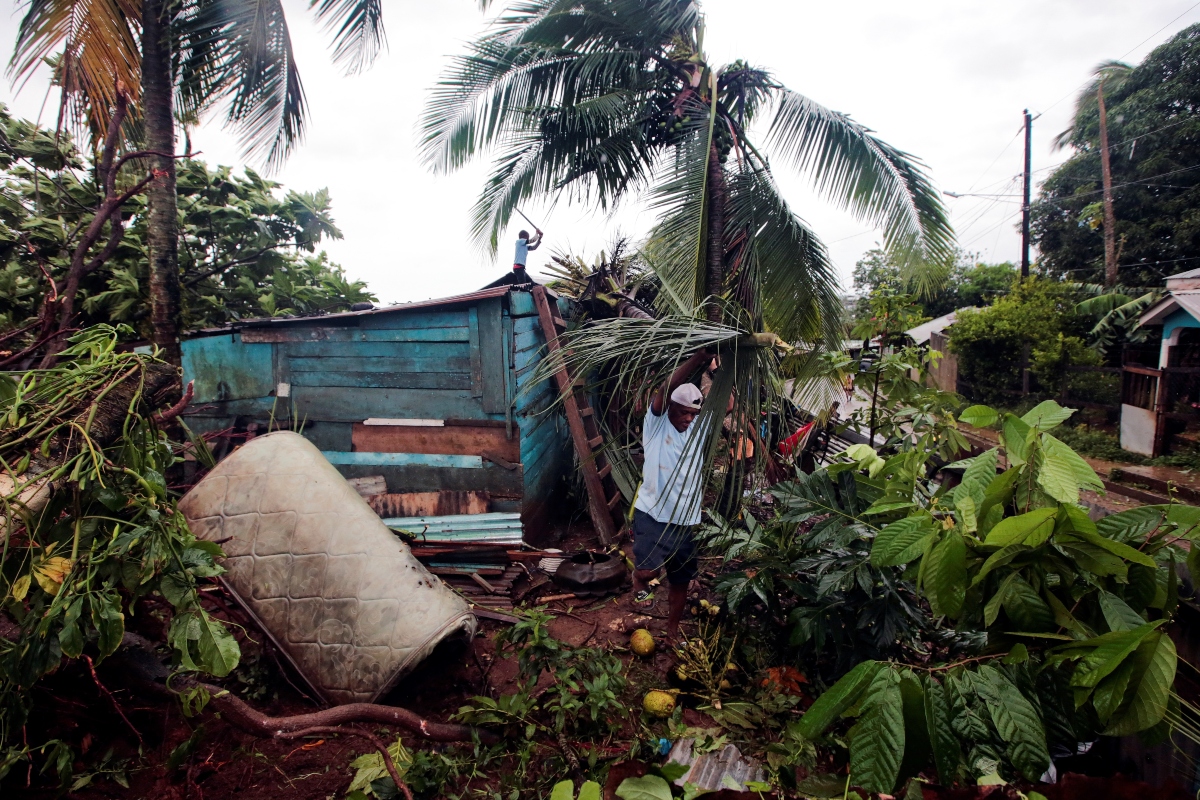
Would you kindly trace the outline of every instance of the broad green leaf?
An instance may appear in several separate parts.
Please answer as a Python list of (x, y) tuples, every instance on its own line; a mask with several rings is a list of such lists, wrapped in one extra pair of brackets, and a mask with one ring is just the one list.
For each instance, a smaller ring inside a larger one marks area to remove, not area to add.
[(573, 780), (564, 780), (555, 784), (552, 789), (550, 796), (550, 800), (574, 800), (574, 784)]
[(1032, 549), (1027, 545), (1018, 543), (1005, 546), (988, 557), (972, 581), (971, 586), (979, 584), (994, 570), (1009, 563), (1022, 554)]
[(1042, 459), (1038, 474), (1038, 482), (1049, 495), (1060, 502), (1067, 503), (1078, 503), (1080, 489), (1095, 491), (1103, 490), (1103, 483), (1090, 466), (1073, 449), (1049, 434), (1043, 434), (1042, 439)]
[(955, 502), (958, 520), (963, 531), (969, 533), (974, 533), (978, 527), (976, 516), (976, 502), (970, 495), (965, 495)]
[(99, 653), (102, 658), (114, 653), (121, 643), (125, 632), (124, 617), (122, 612), (120, 595), (114, 592), (101, 595), (92, 595), (89, 599), (92, 621), (98, 633), (98, 644)]
[(1020, 476), (1020, 469), (1010, 468), (999, 474), (987, 485), (983, 502), (980, 506), (979, 513), (986, 514), (993, 506), (1005, 506), (1013, 495), (1013, 486)]
[(217, 677), (223, 677), (229, 674), (237, 665), (240, 659), (240, 648), (236, 640), (222, 624), (201, 610), (197, 618), (199, 626), (198, 648), (201, 668)]
[(1146, 623), (1145, 619), (1131, 608), (1120, 598), (1114, 594), (1101, 589), (1098, 594), (1098, 600), (1100, 608), (1111, 631), (1125, 631), (1132, 630)]
[(14, 580), (11, 589), (11, 594), (14, 599), (19, 602), (24, 600), (27, 594), (31, 584), (31, 575), (27, 573)]
[(909, 508), (913, 508), (917, 505), (909, 501), (889, 501), (885, 496), (862, 512), (862, 516), (871, 516)]
[(77, 597), (68, 605), (63, 617), (62, 628), (59, 633), (59, 643), (64, 655), (70, 658), (77, 658), (81, 655), (84, 644), (84, 638), (79, 624), (84, 598)]
[(1090, 544), (1103, 549), (1123, 560), (1138, 564), (1153, 570), (1159, 569), (1157, 563), (1148, 555), (1128, 545), (1106, 538), (1095, 533), (1090, 533), (1083, 531), (1076, 531), (1074, 534)]
[(934, 532), (932, 517), (922, 514), (908, 517), (889, 524), (879, 531), (872, 544), (871, 553), (871, 562), (873, 566), (897, 566), (905, 564), (921, 555), (924, 549), (924, 539)]
[(1110, 540), (1128, 544), (1136, 540), (1139, 543), (1153, 532), (1168, 522), (1169, 506), (1164, 505), (1143, 506), (1112, 514), (1097, 521), (1096, 526), (1098, 534)]
[(1032, 547), (1036, 547), (1045, 541), (1053, 530), (1053, 522), (1058, 508), (1040, 508), (1014, 517), (1005, 518), (995, 525), (987, 535), (985, 544), (1002, 547), (1018, 543), (1025, 543)]
[(890, 793), (896, 784), (906, 741), (902, 698), (898, 675), (890, 667), (879, 671), (873, 679), (862, 704), (862, 711), (856, 723), (849, 732), (851, 783), (873, 792)]
[(929, 738), (940, 783), (947, 786), (953, 784), (962, 756), (959, 741), (951, 725), (951, 712), (946, 687), (931, 676), (924, 680), (926, 720)]
[(933, 548), (929, 554), (923, 580), (925, 594), (935, 615), (955, 618), (961, 610), (967, 588), (966, 547), (962, 535), (955, 530), (949, 530)]
[(920, 681), (912, 671), (907, 670), (901, 674), (899, 687), (901, 693), (905, 735), (905, 746), (899, 776), (899, 780), (904, 780), (919, 773), (927, 764), (932, 751), (925, 716), (924, 690)]
[(1060, 506), (1056, 521), (1055, 532), (1073, 532), (1096, 533), (1097, 529), (1095, 523), (1080, 506), (1072, 504), (1064, 504)]
[(1044, 727), (1038, 713), (1029, 701), (1001, 671), (988, 664), (979, 669), (980, 680), (976, 682), (977, 690), (984, 699), (1001, 738), (1007, 743), (1009, 758), (1015, 768), (1028, 780), (1035, 781), (1045, 772), (1050, 762)]
[(1020, 419), (1008, 413), (1005, 417), (1002, 432), (1002, 438), (1007, 458), (1010, 465), (1016, 467), (1024, 465), (1028, 459), (1030, 439), (1033, 433), (1033, 429)]
[(1005, 613), (1021, 632), (1046, 632), (1054, 628), (1054, 615), (1051, 609), (1031, 585), (1018, 574), (1014, 572), (1010, 582), (1003, 601)]
[(1174, 503), (1166, 506), (1168, 520), (1179, 526), (1178, 535), (1193, 538), (1200, 530), (1200, 507), (1178, 503)]
[(1096, 634), (1090, 628), (1077, 620), (1057, 596), (1047, 587), (1044, 591), (1044, 596), (1052, 610), (1055, 618), (1055, 624), (1073, 632), (1084, 638), (1092, 638)]
[(857, 702), (862, 693), (872, 681), (883, 665), (875, 661), (864, 661), (855, 666), (817, 699), (800, 720), (796, 730), (806, 739), (816, 739), (839, 717), (848, 709)]
[(962, 481), (951, 491), (951, 501), (957, 503), (961, 498), (969, 496), (974, 500), (977, 508), (982, 506), (987, 489), (997, 477), (996, 471), (999, 453), (998, 448), (993, 448), (975, 457), (957, 462), (954, 466), (961, 466), (964, 470)]
[(1000, 585), (995, 593), (988, 601), (984, 609), (984, 618), (985, 626), (990, 628), (997, 620), (1002, 606), (1006, 599), (1010, 587), (1013, 581), (1019, 576), (1014, 572), (1009, 575)]
[(1100, 643), (1078, 663), (1072, 675), (1070, 682), (1073, 687), (1082, 688), (1093, 688), (1104, 678), (1116, 670), (1125, 659), (1136, 650), (1143, 640), (1151, 634), (1165, 620), (1160, 620), (1128, 631), (1106, 634), (1093, 640)]
[(1134, 671), (1136, 658), (1129, 658), (1124, 661), (1118, 669), (1101, 681), (1094, 691), (1092, 697), (1092, 703), (1101, 724), (1105, 726), (1124, 700), (1126, 691)]
[(1030, 427), (1035, 427), (1044, 432), (1060, 425), (1075, 413), (1076, 409), (1065, 408), (1052, 400), (1045, 400), (1021, 417), (1021, 421)]
[(601, 800), (602, 793), (601, 787), (597, 782), (589, 780), (584, 782), (581, 786), (578, 795), (577, 800)]
[(1128, 580), (1129, 564), (1121, 558), (1115, 555), (1106, 548), (1085, 540), (1082, 535), (1073, 532), (1059, 535), (1055, 539), (1055, 544), (1074, 560), (1078, 568), (1099, 577), (1114, 576), (1121, 582)]
[(624, 779), (615, 791), (616, 795), (624, 800), (672, 800), (672, 796), (670, 786), (666, 780), (657, 775), (650, 774), (642, 777)]
[(959, 421), (977, 428), (986, 428), (995, 424), (999, 417), (998, 412), (988, 406), (982, 405), (973, 405), (962, 411), (958, 416)]
[(1163, 718), (1174, 682), (1177, 664), (1177, 656), (1174, 644), (1169, 636), (1157, 632), (1139, 647), (1129, 689), (1133, 694), (1127, 708), (1123, 708), (1104, 731), (1104, 735), (1123, 736), (1147, 729), (1155, 725)]

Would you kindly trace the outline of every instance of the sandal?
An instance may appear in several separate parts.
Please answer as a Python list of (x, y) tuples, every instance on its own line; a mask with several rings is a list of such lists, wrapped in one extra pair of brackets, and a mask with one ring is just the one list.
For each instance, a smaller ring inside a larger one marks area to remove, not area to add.
[(652, 590), (647, 589), (636, 592), (633, 597), (633, 602), (635, 606), (643, 608), (649, 608), (653, 607), (655, 598)]

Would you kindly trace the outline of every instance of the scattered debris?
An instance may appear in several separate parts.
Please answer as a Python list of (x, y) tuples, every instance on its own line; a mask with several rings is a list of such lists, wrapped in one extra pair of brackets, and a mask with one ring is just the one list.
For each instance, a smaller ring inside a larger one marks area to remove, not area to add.
[(674, 783), (680, 786), (691, 784), (703, 791), (717, 791), (723, 789), (744, 790), (748, 782), (763, 782), (765, 778), (764, 770), (757, 760), (744, 757), (736, 746), (729, 744), (717, 751), (696, 754), (693, 749), (697, 739), (685, 738), (677, 741), (672, 748), (668, 757), (668, 762), (689, 766), (688, 771)]

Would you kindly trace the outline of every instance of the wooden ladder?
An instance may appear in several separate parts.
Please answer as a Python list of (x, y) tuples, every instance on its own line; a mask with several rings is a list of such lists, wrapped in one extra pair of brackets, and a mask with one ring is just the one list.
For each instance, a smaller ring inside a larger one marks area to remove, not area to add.
[(547, 357), (552, 358), (557, 369), (554, 378), (565, 408), (565, 413), (574, 445), (579, 458), (589, 499), (589, 514), (602, 543), (607, 545), (614, 541), (623, 521), (620, 507), (622, 496), (611, 474), (612, 466), (607, 456), (601, 449), (603, 441), (595, 415), (580, 381), (575, 381), (569, 373), (563, 360), (560, 336), (567, 326), (557, 313), (557, 303), (551, 306), (544, 286), (533, 286), (532, 293), (548, 348)]

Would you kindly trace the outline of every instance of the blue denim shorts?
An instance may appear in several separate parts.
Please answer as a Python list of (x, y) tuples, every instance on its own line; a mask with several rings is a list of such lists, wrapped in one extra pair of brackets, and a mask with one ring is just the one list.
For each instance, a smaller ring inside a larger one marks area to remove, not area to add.
[(635, 568), (641, 570), (657, 570), (665, 567), (669, 585), (685, 585), (697, 576), (697, 547), (693, 534), (693, 526), (661, 523), (639, 509), (634, 511), (633, 528), (633, 548)]

